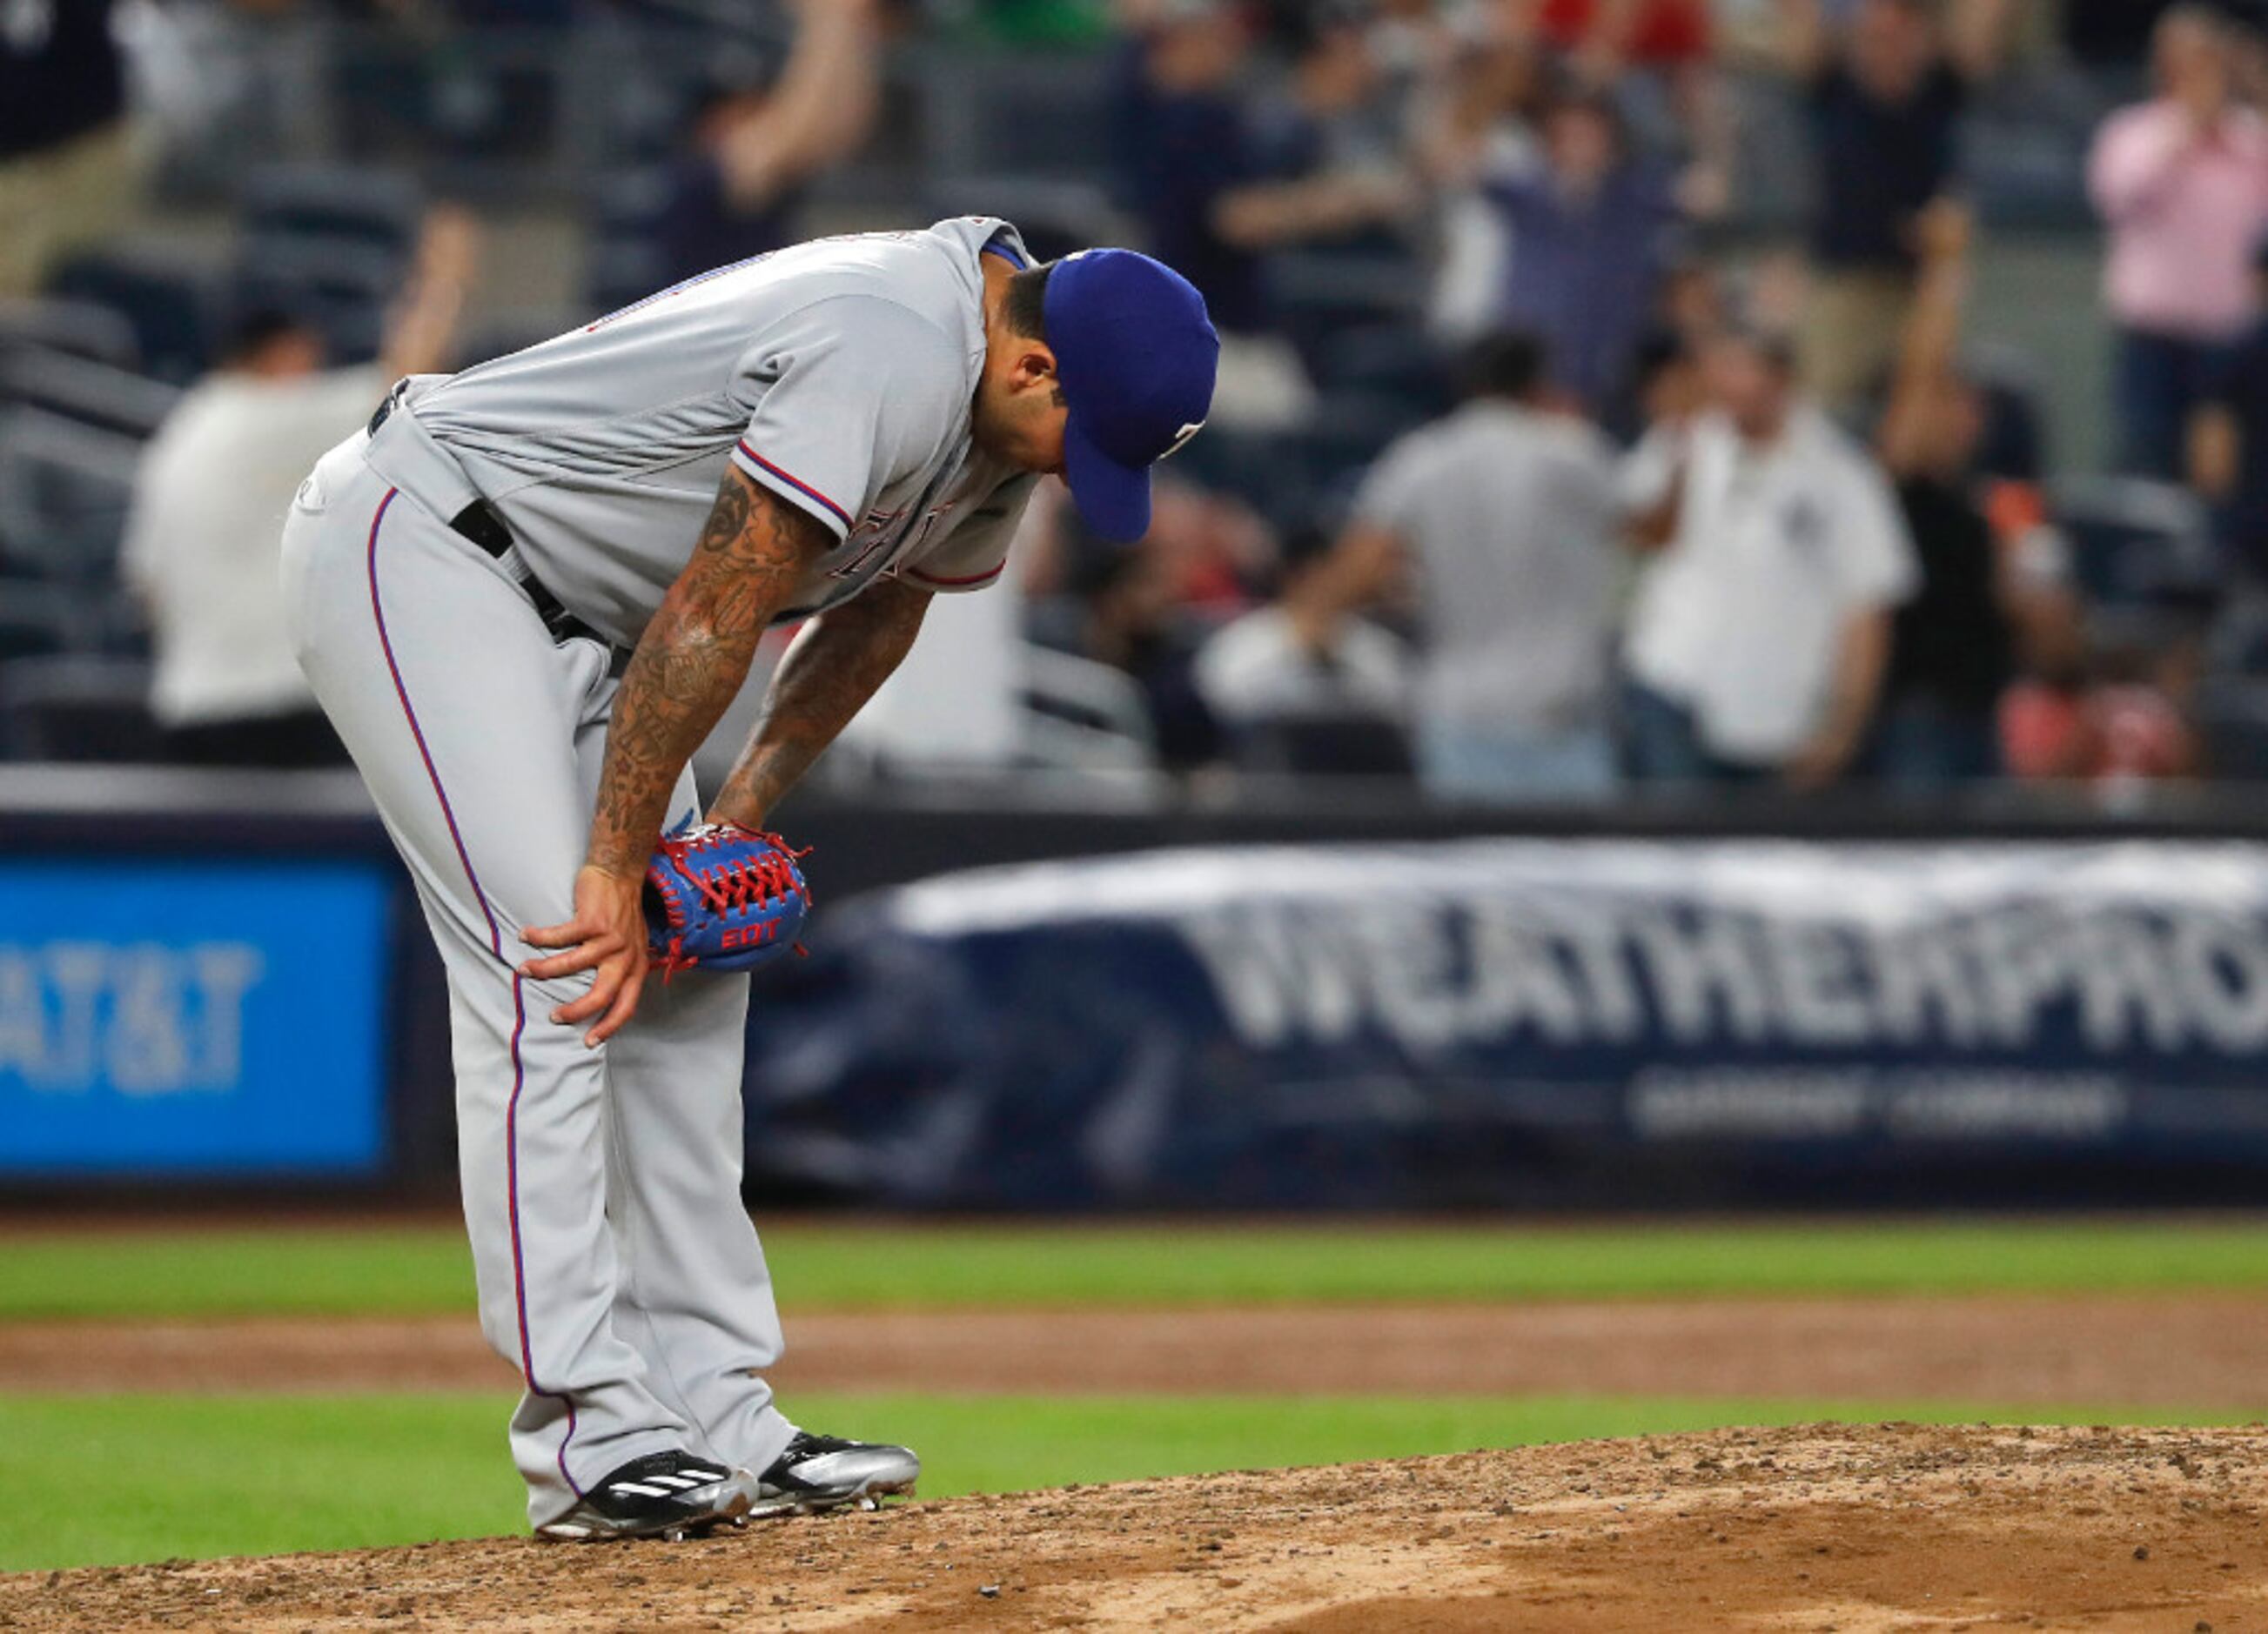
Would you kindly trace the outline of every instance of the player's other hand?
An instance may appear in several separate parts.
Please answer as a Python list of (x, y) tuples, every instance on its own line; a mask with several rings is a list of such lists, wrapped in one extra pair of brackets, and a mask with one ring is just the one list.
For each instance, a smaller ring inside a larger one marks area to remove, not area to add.
[(531, 947), (566, 950), (549, 957), (527, 960), (518, 968), (520, 976), (545, 981), (591, 970), (597, 972), (591, 990), (580, 997), (555, 1008), (549, 1017), (556, 1025), (573, 1025), (600, 1018), (584, 1036), (586, 1047), (595, 1048), (627, 1023), (635, 1013), (648, 968), (647, 929), (642, 906), (643, 877), (622, 878), (588, 865), (577, 874), (574, 889), (575, 916), (563, 924), (526, 931), (521, 939)]

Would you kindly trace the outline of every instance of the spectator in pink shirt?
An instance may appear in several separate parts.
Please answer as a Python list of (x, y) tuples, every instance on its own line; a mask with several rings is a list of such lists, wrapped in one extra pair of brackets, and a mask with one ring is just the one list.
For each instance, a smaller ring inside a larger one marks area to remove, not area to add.
[(2166, 13), (2154, 37), (2159, 97), (2112, 115), (2098, 134), (2090, 164), (2090, 191), (2110, 231), (2105, 297), (2120, 333), (2117, 394), (2124, 463), (2137, 472), (2171, 479), (2180, 473), (2185, 425), (2228, 348), (2248, 331), (2257, 313), (2252, 256), (2268, 229), (2268, 121), (2232, 101), (2228, 70), (2235, 45), (2228, 25), (2203, 7), (2182, 5)]

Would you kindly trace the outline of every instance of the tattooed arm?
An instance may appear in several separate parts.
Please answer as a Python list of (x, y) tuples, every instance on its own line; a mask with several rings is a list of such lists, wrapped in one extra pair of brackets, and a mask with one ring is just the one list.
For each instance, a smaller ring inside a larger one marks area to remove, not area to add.
[(624, 673), (613, 713), (585, 866), (642, 880), (666, 814), (669, 797), (685, 766), (744, 684), (759, 641), (831, 539), (817, 521), (735, 470), (730, 471), (695, 554), (647, 627)]
[(745, 681), (758, 641), (831, 540), (822, 525), (733, 469), (729, 471), (694, 554), (642, 636), (615, 698), (585, 861), (575, 881), (575, 916), (564, 924), (526, 931), (529, 946), (566, 951), (523, 963), (519, 974), (540, 980), (596, 970), (591, 990), (550, 1012), (556, 1024), (578, 1024), (599, 1016), (585, 1040), (595, 1048), (634, 1014), (645, 971), (645, 931), (641, 906), (644, 874), (681, 771)]
[(762, 722), (711, 807), (711, 819), (758, 828), (781, 796), (802, 776), (901, 663), (916, 637), (932, 596), (894, 578), (883, 578), (850, 600), (822, 615), (801, 631), (774, 675)]

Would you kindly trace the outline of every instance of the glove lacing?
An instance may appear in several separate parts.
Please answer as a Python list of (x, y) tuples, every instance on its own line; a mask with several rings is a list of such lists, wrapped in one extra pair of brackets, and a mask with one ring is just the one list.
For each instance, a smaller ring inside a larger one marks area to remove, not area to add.
[[(677, 853), (681, 872), (691, 882), (704, 908), (724, 915), (742, 909), (759, 909), (795, 894), (810, 907), (808, 887), (792, 865), (810, 854), (810, 848), (792, 848), (776, 832), (719, 828), (702, 835), (665, 842), (666, 848)], [(696, 867), (691, 859), (696, 854), (740, 842), (750, 836), (765, 841), (773, 850), (762, 856), (741, 856), (706, 869)], [(673, 938), (659, 965), (666, 983), (680, 970), (697, 968), (700, 961), (681, 955), (682, 938)], [(798, 957), (808, 957), (808, 949), (799, 939), (792, 947)]]

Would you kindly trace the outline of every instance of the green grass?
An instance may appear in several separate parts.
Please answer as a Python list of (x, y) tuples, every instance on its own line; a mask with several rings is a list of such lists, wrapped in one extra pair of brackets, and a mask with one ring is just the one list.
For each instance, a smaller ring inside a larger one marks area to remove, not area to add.
[[(504, 1398), (439, 1394), (306, 1397), (121, 1395), (0, 1399), (0, 1571), (364, 1546), (519, 1532), (524, 1526), (519, 1488), (503, 1451)], [(926, 1458), (925, 1497), (1244, 1468), (1311, 1464), (1592, 1438), (1815, 1421), (2223, 1423), (2222, 1419), (2118, 1410), (2056, 1412), (1956, 1404), (1559, 1397), (1439, 1401), (1369, 1398), (953, 1398), (879, 1396), (799, 1402), (812, 1424), (911, 1442)]]
[[(789, 1222), (765, 1233), (783, 1302), (790, 1310), (1200, 1305), (1772, 1294), (1777, 1295), (2268, 1289), (2268, 1218), (2195, 1222), (2066, 1220), (1634, 1225), (1565, 1226), (1223, 1224), (1156, 1226)], [(0, 1237), (0, 1318), (432, 1313), (470, 1309), (472, 1273), (460, 1233), (453, 1224), (419, 1224), (18, 1233)]]

